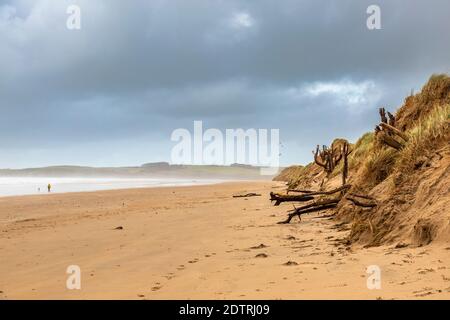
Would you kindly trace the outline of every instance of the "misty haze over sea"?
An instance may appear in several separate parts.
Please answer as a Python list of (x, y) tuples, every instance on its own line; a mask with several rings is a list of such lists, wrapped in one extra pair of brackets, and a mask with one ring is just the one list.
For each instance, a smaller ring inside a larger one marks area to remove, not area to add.
[(51, 183), (51, 193), (92, 191), (103, 190), (137, 188), (175, 186), (182, 186), (217, 183), (224, 181), (249, 180), (270, 180), (271, 176), (260, 175), (260, 168), (247, 165), (234, 164), (230, 166), (200, 165), (171, 165), (164, 162), (158, 163), (149, 163), (134, 167), (105, 167), (58, 166), (39, 168), (11, 169), (0, 169), (0, 196), (40, 194), (48, 194), (47, 187)]
[(47, 185), (51, 183), (51, 193), (78, 192), (120, 189), (156, 187), (181, 186), (200, 185), (218, 183), (224, 181), (219, 179), (193, 179), (171, 178), (120, 178), (116, 177), (110, 178), (72, 177), (0, 177), (0, 197), (4, 196), (25, 195), (31, 195), (48, 194)]

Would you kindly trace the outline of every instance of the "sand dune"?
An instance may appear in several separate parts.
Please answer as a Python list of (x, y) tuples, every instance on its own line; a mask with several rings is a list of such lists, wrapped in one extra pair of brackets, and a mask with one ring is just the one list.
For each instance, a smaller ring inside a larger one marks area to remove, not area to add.
[[(207, 186), (175, 187), (105, 191), (34, 196), (9, 197), (0, 199), (0, 298), (5, 299), (229, 299), (398, 299), (413, 298), (450, 299), (450, 248), (437, 244), (416, 248), (397, 248), (385, 246), (365, 249), (346, 245), (344, 239), (350, 227), (313, 214), (288, 225), (277, 225), (277, 221), (285, 218), (286, 207), (272, 207), (268, 199), (268, 192), (283, 187), (277, 182), (240, 182)], [(70, 265), (78, 265), (81, 269), (81, 290), (68, 290), (66, 268)], [(366, 267), (377, 264), (381, 269), (381, 289), (368, 290)], [(233, 198), (233, 194), (251, 192), (262, 193), (261, 197)]]

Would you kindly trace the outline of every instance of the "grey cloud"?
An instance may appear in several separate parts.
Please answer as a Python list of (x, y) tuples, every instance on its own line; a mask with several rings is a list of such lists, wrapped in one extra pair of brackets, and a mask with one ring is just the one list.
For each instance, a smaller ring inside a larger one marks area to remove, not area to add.
[[(418, 90), (432, 72), (450, 72), (448, 31), (450, 27), (450, 3), (444, 0), (424, 1), (377, 1), (382, 11), (382, 30), (370, 31), (366, 28), (366, 8), (374, 1), (299, 1), (295, 0), (273, 1), (162, 1), (76, 0), (82, 11), (82, 30), (69, 32), (66, 27), (66, 7), (74, 1), (11, 0), (0, 2), (0, 117), (0, 148), (11, 155), (0, 162), (0, 166), (45, 165), (46, 154), (54, 162), (67, 162), (69, 157), (58, 157), (71, 146), (78, 150), (71, 163), (89, 162), (89, 154), (95, 150), (118, 148), (114, 164), (134, 163), (137, 153), (127, 152), (127, 147), (140, 141), (143, 149), (154, 145), (157, 156), (143, 152), (150, 162), (165, 154), (168, 161), (170, 145), (170, 132), (177, 127), (191, 128), (193, 120), (203, 120), (207, 126), (221, 128), (251, 127), (262, 128), (280, 128), (284, 145), (282, 163), (307, 162), (310, 158), (309, 149), (317, 143), (326, 143), (336, 136), (356, 138), (364, 131), (371, 130), (376, 118), (376, 107), (382, 104), (392, 109), (399, 105), (412, 88)], [(373, 88), (365, 93), (365, 100), (353, 105), (335, 93), (326, 92), (313, 97), (298, 93), (315, 83), (341, 83), (346, 81), (356, 85), (368, 82), (373, 83)], [(20, 154), (20, 150), (28, 154), (28, 161), (15, 162), (12, 154)], [(233, 20), (237, 14), (246, 14), (250, 20), (241, 24)], [(29, 151), (40, 147), (46, 150), (33, 153)]]

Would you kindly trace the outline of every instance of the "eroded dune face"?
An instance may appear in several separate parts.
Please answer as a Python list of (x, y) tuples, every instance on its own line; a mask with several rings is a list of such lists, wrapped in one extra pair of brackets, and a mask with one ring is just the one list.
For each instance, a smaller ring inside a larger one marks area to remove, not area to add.
[[(358, 207), (343, 197), (335, 210), (337, 217), (352, 224), (352, 231), (349, 236), (350, 241), (372, 246), (395, 242), (419, 246), (435, 242), (450, 242), (450, 236), (450, 149), (449, 145), (450, 137), (450, 77), (446, 75), (433, 75), (418, 94), (409, 96), (394, 115), (390, 114), (390, 123), (404, 138), (396, 149), (382, 142), (376, 133), (365, 133), (352, 147), (352, 153), (349, 158), (349, 183), (353, 186), (349, 192), (367, 195), (376, 200), (377, 205), (373, 207)], [(342, 166), (337, 165), (331, 174), (325, 174), (316, 164), (312, 163), (304, 167), (288, 169), (283, 172), (283, 178), (288, 180), (290, 186), (298, 188), (313, 188), (330, 189), (339, 185)], [(333, 149), (343, 143), (344, 139), (335, 139), (331, 145)], [(385, 138), (396, 138), (389, 132), (383, 133)]]
[(425, 163), (412, 174), (406, 177), (394, 176), (387, 179), (372, 189), (369, 193), (377, 198), (378, 206), (372, 210), (367, 210), (344, 206), (339, 210), (339, 215), (344, 218), (352, 217), (353, 226), (350, 238), (354, 241), (358, 241), (370, 245), (378, 245), (386, 243), (402, 243), (420, 246), (429, 244), (433, 241), (444, 242), (450, 241), (449, 223), (450, 219), (450, 210), (448, 210), (450, 203), (449, 189), (450, 181), (450, 148), (446, 147), (435, 154)]

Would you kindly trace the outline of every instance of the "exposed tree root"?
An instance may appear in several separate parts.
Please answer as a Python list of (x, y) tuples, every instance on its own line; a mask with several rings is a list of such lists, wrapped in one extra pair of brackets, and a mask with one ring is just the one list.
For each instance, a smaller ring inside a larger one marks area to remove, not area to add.
[(404, 144), (395, 139), (384, 131), (377, 131), (377, 128), (376, 130), (376, 135), (379, 140), (380, 141), (384, 144), (389, 146), (397, 150), (401, 150), (404, 146)]
[(278, 224), (289, 224), (293, 217), (298, 216), (301, 221), (301, 215), (304, 214), (319, 211), (328, 209), (333, 208), (335, 208), (337, 204), (341, 199), (341, 197), (337, 197), (339, 198), (327, 199), (320, 199), (313, 202), (307, 205), (297, 208), (292, 212), (288, 214), (288, 218), (286, 220), (278, 222)]
[[(327, 191), (321, 191), (302, 190), (302, 192), (306, 194), (300, 195), (295, 195), (283, 194), (271, 192), (270, 195), (270, 200), (275, 202), (275, 206), (278, 206), (280, 203), (294, 201), (303, 202), (311, 200), (314, 200), (314, 196), (321, 195), (331, 195), (338, 192), (348, 190), (351, 186), (349, 183), (340, 187)], [(304, 192), (306, 191), (309, 193)]]
[(274, 206), (277, 206), (284, 202), (294, 201), (303, 202), (315, 199), (314, 198), (314, 197), (308, 194), (302, 195), (296, 195), (282, 194), (271, 192), (270, 195), (270, 200), (275, 202)]
[(380, 142), (397, 150), (399, 150), (403, 148), (405, 144), (408, 140), (408, 136), (406, 134), (395, 127), (395, 122), (396, 124), (395, 118), (391, 113), (387, 112), (389, 117), (389, 121), (386, 116), (386, 112), (384, 108), (380, 108), (379, 110), (381, 121), (375, 128), (375, 135)]
[(372, 208), (377, 206), (377, 204), (372, 202), (371, 203), (367, 203), (360, 201), (357, 199), (350, 196), (347, 196), (346, 199), (350, 201), (354, 204), (358, 206), (364, 207), (368, 207)]
[(394, 134), (400, 137), (405, 141), (408, 141), (408, 137), (407, 135), (396, 128), (386, 123), (383, 123), (383, 122), (379, 124), (380, 126), (381, 127), (386, 130), (393, 134)]
[(290, 192), (300, 193), (304, 193), (309, 194), (315, 192), (311, 190), (300, 190), (292, 189), (288, 189), (287, 191), (287, 195)]

